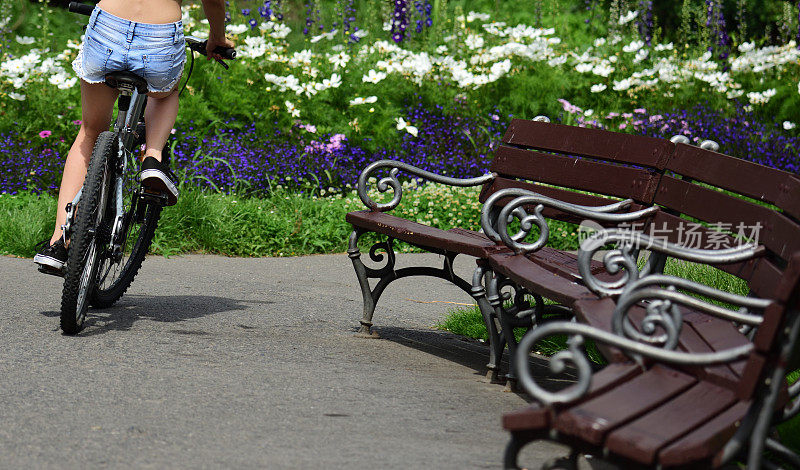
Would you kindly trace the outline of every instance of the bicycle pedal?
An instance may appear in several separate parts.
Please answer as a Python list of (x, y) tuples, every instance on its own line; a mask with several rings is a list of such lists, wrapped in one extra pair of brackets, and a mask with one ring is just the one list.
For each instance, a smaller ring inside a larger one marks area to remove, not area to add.
[(164, 206), (169, 202), (169, 198), (166, 194), (159, 192), (153, 192), (147, 189), (144, 189), (141, 194), (140, 197), (142, 201), (148, 204), (153, 204), (157, 205)]
[(65, 269), (63, 269), (59, 270), (51, 267), (39, 266), (38, 271), (42, 273), (59, 277), (64, 277), (65, 275)]

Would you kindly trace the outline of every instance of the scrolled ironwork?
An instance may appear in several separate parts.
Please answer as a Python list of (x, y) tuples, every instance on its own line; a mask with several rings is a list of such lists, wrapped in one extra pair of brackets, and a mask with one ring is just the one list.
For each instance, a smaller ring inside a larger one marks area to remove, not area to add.
[[(493, 180), (497, 174), (491, 173), (473, 178), (463, 179), (448, 177), (436, 174), (399, 161), (385, 159), (376, 161), (366, 167), (358, 177), (357, 192), (364, 205), (373, 211), (382, 212), (392, 210), (400, 203), (402, 196), (402, 185), (397, 175), (400, 170), (426, 179), (430, 181), (461, 187), (478, 186)], [(370, 198), (367, 190), (369, 178), (372, 173), (381, 168), (391, 168), (389, 176), (380, 179), (377, 183), (377, 190), (383, 193), (391, 189), (393, 193), (393, 197), (388, 203), (380, 204)]]
[[(772, 302), (768, 300), (737, 295), (722, 291), (678, 277), (663, 275), (650, 275), (629, 283), (618, 300), (612, 319), (612, 332), (639, 342), (660, 346), (667, 349), (674, 349), (677, 345), (683, 320), (679, 305), (736, 323), (757, 326), (761, 324), (762, 317), (751, 310), (763, 310)], [(641, 301), (649, 301), (644, 305), (646, 314), (639, 327), (635, 327), (629, 315), (635, 305), (642, 305)], [(678, 289), (699, 294), (708, 298), (739, 306), (739, 311), (734, 311), (682, 292)]]
[[(689, 353), (670, 350), (642, 343), (583, 324), (571, 322), (554, 322), (539, 326), (525, 335), (517, 348), (515, 361), (520, 382), (527, 392), (537, 400), (548, 406), (559, 403), (568, 403), (581, 397), (590, 389), (592, 376), (592, 368), (584, 352), (580, 347), (585, 339), (591, 339), (619, 349), (631, 357), (636, 358), (647, 357), (660, 362), (691, 366), (705, 366), (729, 363), (746, 357), (753, 350), (753, 345), (749, 343), (741, 346), (708, 353)], [(550, 358), (550, 368), (556, 373), (562, 371), (568, 361), (575, 364), (578, 376), (577, 382), (566, 389), (555, 392), (548, 391), (537, 384), (528, 366), (528, 358), (535, 345), (543, 339), (555, 335), (569, 335), (568, 349)]]
[[(708, 250), (684, 247), (637, 231), (616, 229), (606, 229), (594, 233), (582, 242), (578, 255), (578, 268), (585, 284), (595, 293), (602, 296), (619, 295), (627, 284), (650, 273), (645, 269), (642, 273), (638, 271), (635, 254), (644, 249), (689, 261), (707, 264), (723, 264), (744, 261), (753, 257), (758, 250), (757, 246), (747, 244), (735, 247), (715, 250)], [(594, 276), (591, 271), (591, 262), (595, 254), (611, 243), (618, 243), (619, 247), (607, 252), (603, 260), (610, 275), (618, 273), (621, 267), (625, 267), (626, 274), (620, 279), (609, 281), (603, 281)]]
[[(634, 202), (630, 199), (602, 206), (586, 206), (569, 203), (555, 199), (527, 190), (516, 188), (507, 188), (495, 193), (487, 199), (482, 210), (481, 223), (485, 234), (491, 239), (497, 242), (501, 241), (518, 253), (529, 253), (537, 250), (546, 245), (549, 235), (549, 228), (542, 214), (544, 207), (549, 207), (593, 220), (618, 223), (640, 219), (658, 211), (657, 206), (626, 213), (614, 213), (627, 208)], [(515, 216), (520, 222), (520, 229), (515, 235), (508, 235), (509, 224)], [(538, 227), (539, 233), (537, 240), (532, 243), (522, 242), (530, 233), (534, 226)], [(501, 199), (510, 197), (515, 198), (498, 211), (495, 206)], [(526, 206), (534, 206), (533, 214), (529, 214), (525, 209)]]

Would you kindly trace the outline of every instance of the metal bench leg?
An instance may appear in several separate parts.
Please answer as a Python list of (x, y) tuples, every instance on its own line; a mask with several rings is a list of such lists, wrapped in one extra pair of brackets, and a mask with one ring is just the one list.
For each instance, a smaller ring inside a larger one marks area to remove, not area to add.
[(380, 248), (386, 251), (386, 263), (383, 267), (375, 269), (365, 266), (361, 259), (361, 255), (358, 245), (359, 237), (365, 232), (356, 228), (351, 234), (347, 252), (353, 264), (362, 293), (363, 303), (363, 315), (357, 336), (368, 338), (377, 338), (378, 334), (371, 331), (373, 314), (378, 300), (387, 283), (380, 282), (373, 291), (369, 283), (369, 278), (377, 278), (382, 280), (387, 277), (392, 278), (394, 273), (395, 257), (393, 246), (393, 239), (389, 238), (386, 242), (377, 243), (371, 247), (369, 253), (370, 259), (377, 263), (383, 262), (384, 254), (377, 253)]
[(479, 263), (474, 272), (473, 277), (471, 293), (478, 305), (486, 325), (489, 338), (489, 362), (487, 365), (487, 374), (486, 378), (491, 382), (495, 382), (499, 381), (500, 364), (505, 346), (505, 341), (503, 336), (499, 334), (494, 309), (487, 299), (484, 283), (486, 276), (492, 275), (490, 270)]

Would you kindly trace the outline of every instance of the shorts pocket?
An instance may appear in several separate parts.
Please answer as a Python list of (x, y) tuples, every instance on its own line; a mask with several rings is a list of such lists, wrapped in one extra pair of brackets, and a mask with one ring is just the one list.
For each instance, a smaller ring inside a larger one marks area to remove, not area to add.
[(99, 42), (94, 38), (87, 34), (84, 40), (82, 55), (82, 64), (84, 75), (93, 80), (100, 80), (105, 75), (109, 59), (113, 51), (112, 49)]
[(143, 74), (149, 85), (151, 90), (164, 91), (169, 91), (168, 88), (175, 83), (182, 70), (183, 58), (173, 52), (169, 54), (146, 54), (142, 56), (144, 67)]

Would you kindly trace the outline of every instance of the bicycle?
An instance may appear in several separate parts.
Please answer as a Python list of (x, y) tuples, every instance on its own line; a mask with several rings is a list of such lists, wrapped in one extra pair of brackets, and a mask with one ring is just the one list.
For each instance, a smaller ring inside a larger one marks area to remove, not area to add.
[[(60, 325), (64, 334), (76, 334), (82, 330), (89, 305), (101, 308), (110, 307), (121, 298), (137, 274), (148, 251), (167, 195), (143, 190), (137, 177), (136, 151), (144, 143), (145, 127), (143, 118), (147, 97), (147, 81), (131, 72), (122, 71), (106, 74), (105, 84), (120, 91), (117, 103), (117, 116), (112, 129), (101, 133), (95, 144), (83, 186), (73, 200), (67, 204), (67, 217), (62, 229), (64, 240), (70, 242), (67, 261), (62, 274), (65, 278), (61, 303)], [(186, 36), (186, 45), (192, 52), (192, 61), (186, 81), (191, 77), (194, 63), (194, 51), (206, 56), (206, 42), (194, 37)], [(68, 11), (91, 16), (95, 6), (71, 1)], [(214, 52), (227, 59), (235, 59), (235, 49), (219, 48)], [(227, 70), (228, 64), (217, 59)]]

